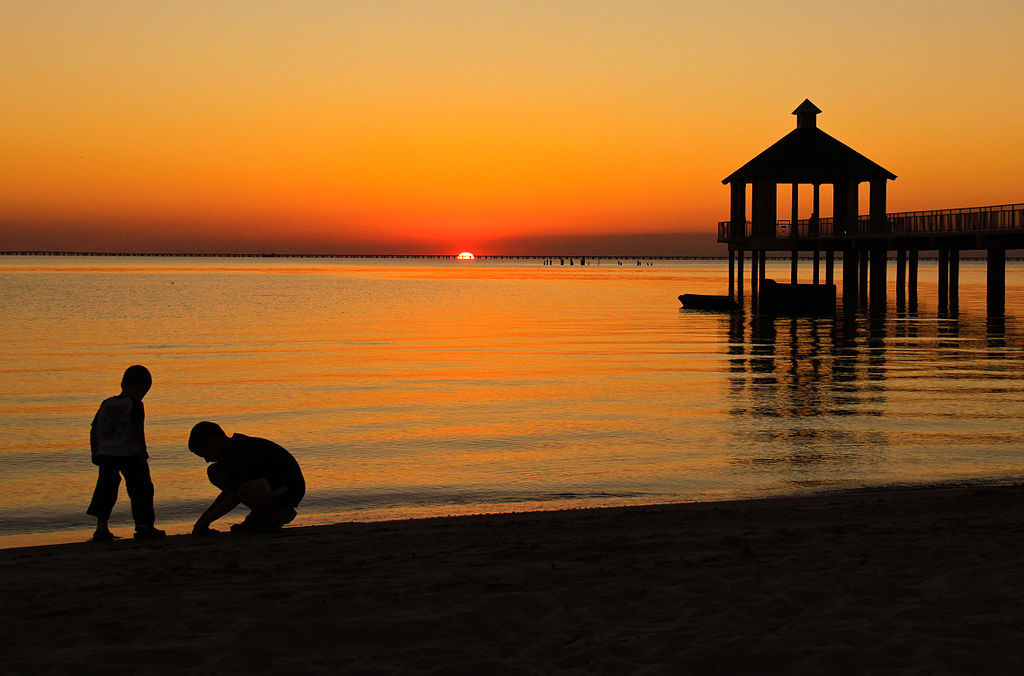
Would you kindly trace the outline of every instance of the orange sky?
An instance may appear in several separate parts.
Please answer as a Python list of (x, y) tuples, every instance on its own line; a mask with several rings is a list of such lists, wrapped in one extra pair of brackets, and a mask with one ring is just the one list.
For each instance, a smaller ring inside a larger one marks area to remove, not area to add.
[[(1018, 42), (1024, 31), (1024, 4), (996, 2), (713, 2), (472, 0), (464, 2), (61, 2), (35, 0), (0, 4), (0, 112), (0, 250), (40, 249), (103, 250), (455, 253), (544, 253), (544, 247), (583, 252), (598, 240), (629, 253), (690, 254), (728, 213), (728, 190), (719, 181), (790, 130), (796, 121), (789, 113), (807, 96), (823, 110), (818, 126), (900, 176), (889, 188), (889, 211), (1022, 202), (1024, 166), (1024, 65)], [(691, 233), (673, 244), (662, 233)]]

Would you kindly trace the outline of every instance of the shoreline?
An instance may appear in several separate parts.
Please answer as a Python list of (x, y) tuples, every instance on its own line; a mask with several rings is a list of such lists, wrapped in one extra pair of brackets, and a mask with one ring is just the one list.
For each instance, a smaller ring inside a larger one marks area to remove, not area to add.
[(1, 640), (11, 673), (120, 668), (146, 673), (260, 670), (467, 673), (551, 673), (861, 672), (881, 670), (994, 673), (1020, 670), (1019, 638), (1024, 622), (1024, 485), (906, 487), (712, 502), (452, 517), (287, 528), (272, 536), (172, 536), (160, 541), (61, 544), (0, 550), (2, 616), (12, 630)]
[[(755, 505), (760, 502), (781, 499), (843, 496), (847, 494), (900, 492), (907, 491), (1006, 487), (1024, 484), (1024, 475), (1007, 475), (926, 482), (907, 482), (888, 484), (871, 484), (849, 487), (826, 487), (775, 489), (757, 493), (726, 496), (700, 496), (688, 501), (644, 502), (630, 502), (623, 504), (601, 504), (567, 507), (533, 508), (492, 511), (454, 511), (442, 514), (377, 515), (364, 518), (348, 518), (352, 515), (337, 515), (333, 521), (315, 519), (319, 512), (305, 514), (299, 509), (299, 521), (305, 516), (319, 523), (294, 523), (286, 527), (289, 532), (299, 529), (324, 528), (357, 524), (382, 524), (479, 517), (520, 516), (536, 513), (541, 514), (613, 509), (638, 509), (686, 506), (707, 503), (713, 504), (734, 503)], [(91, 520), (65, 529), (36, 532), (11, 533), (0, 535), (0, 552), (11, 549), (68, 545), (90, 542), (94, 524)], [(158, 517), (156, 526), (167, 531), (168, 536), (188, 535), (200, 509), (186, 519), (162, 520)], [(129, 514), (121, 514), (122, 519), (110, 524), (118, 542), (132, 539), (133, 526)], [(232, 524), (241, 521), (244, 515), (244, 507), (240, 506), (213, 525), (220, 531), (227, 532)]]

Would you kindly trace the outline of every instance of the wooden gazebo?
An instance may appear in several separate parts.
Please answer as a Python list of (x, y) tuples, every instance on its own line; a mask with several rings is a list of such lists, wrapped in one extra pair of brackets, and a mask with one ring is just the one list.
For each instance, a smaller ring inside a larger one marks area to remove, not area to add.
[[(793, 257), (793, 282), (796, 276), (797, 251), (814, 251), (814, 283), (818, 283), (819, 255), (823, 237), (842, 237), (847, 243), (840, 247), (827, 247), (826, 283), (831, 283), (832, 253), (839, 248), (844, 250), (844, 294), (851, 290), (856, 293), (857, 255), (850, 236), (873, 233), (880, 234), (885, 231), (887, 181), (896, 179), (896, 175), (834, 138), (817, 127), (816, 118), (821, 111), (806, 98), (793, 112), (797, 119), (796, 128), (723, 180), (731, 188), (730, 215), (726, 232), (720, 232), (720, 239), (728, 242), (730, 255), (730, 282), (734, 277), (734, 265), (738, 264), (740, 293), (742, 293), (742, 264), (744, 252), (750, 250), (752, 265), (751, 283), (753, 294), (763, 276), (766, 251), (790, 251)], [(886, 250), (873, 246), (868, 251), (872, 266), (872, 280), (881, 279), (881, 288), (871, 290), (884, 296)], [(779, 184), (792, 184), (792, 219), (779, 222), (777, 198)], [(799, 188), (801, 184), (813, 185), (812, 216), (804, 221), (799, 220)], [(860, 233), (861, 223), (858, 200), (860, 184), (866, 182), (870, 185), (869, 217), (866, 232)], [(820, 188), (822, 184), (832, 185), (833, 211), (831, 217), (823, 218), (820, 212)], [(751, 186), (750, 220), (747, 220), (747, 185)], [(829, 224), (828, 232), (821, 231), (823, 221)]]

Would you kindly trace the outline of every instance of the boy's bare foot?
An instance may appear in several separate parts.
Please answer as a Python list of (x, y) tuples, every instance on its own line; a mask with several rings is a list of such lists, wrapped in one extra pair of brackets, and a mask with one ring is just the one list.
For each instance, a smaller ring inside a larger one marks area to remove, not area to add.
[(192, 535), (199, 536), (207, 536), (219, 534), (221, 532), (218, 530), (207, 526), (202, 528), (198, 528), (194, 527), (192, 531)]
[(242, 523), (231, 525), (231, 533), (267, 533), (279, 530), (286, 524), (291, 522), (296, 516), (295, 510), (288, 506), (278, 505), (267, 511), (259, 513), (251, 512)]
[(116, 537), (111, 531), (103, 529), (105, 530), (96, 530), (93, 534), (91, 540), (95, 542), (101, 542), (110, 541), (116, 539)]
[(165, 531), (151, 526), (146, 528), (137, 529), (134, 534), (134, 539), (156, 539), (164, 537), (167, 533)]

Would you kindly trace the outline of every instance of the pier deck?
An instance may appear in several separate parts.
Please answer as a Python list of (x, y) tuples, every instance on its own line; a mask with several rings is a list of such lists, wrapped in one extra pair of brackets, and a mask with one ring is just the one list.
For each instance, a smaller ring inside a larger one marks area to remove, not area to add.
[(774, 236), (753, 236), (751, 222), (747, 221), (742, 232), (730, 234), (731, 221), (721, 221), (718, 225), (718, 242), (729, 244), (732, 248), (783, 251), (843, 250), (853, 245), (876, 246), (883, 245), (889, 250), (905, 249), (932, 250), (951, 248), (962, 250), (986, 250), (993, 247), (1010, 249), (1024, 248), (1024, 203), (994, 206), (892, 213), (886, 214), (881, 231), (871, 231), (871, 216), (860, 215), (853, 227), (845, 229), (836, 225), (833, 218), (810, 219), (776, 221)]
[[(776, 221), (773, 234), (770, 227), (755, 228), (749, 221), (741, 228), (735, 220), (718, 223), (718, 241), (729, 245), (729, 296), (743, 297), (743, 259), (745, 250), (751, 252), (751, 293), (755, 296), (764, 276), (764, 252), (791, 252), (791, 284), (797, 282), (800, 253), (813, 252), (813, 282), (820, 283), (820, 254), (825, 253), (825, 283), (832, 284), (835, 253), (842, 255), (844, 270), (844, 303), (865, 306), (870, 298), (873, 311), (885, 311), (887, 281), (884, 263), (893, 252), (896, 256), (896, 300), (898, 309), (916, 309), (919, 251), (934, 251), (938, 253), (939, 275), (939, 310), (944, 313), (957, 312), (960, 251), (985, 250), (987, 259), (987, 311), (990, 316), (1002, 317), (1005, 305), (1005, 263), (1007, 250), (1024, 248), (1024, 202), (996, 206), (890, 213), (882, 219), (868, 215), (848, 220), (850, 226), (844, 227), (831, 218)], [(868, 264), (873, 260), (871, 281), (868, 285)]]

